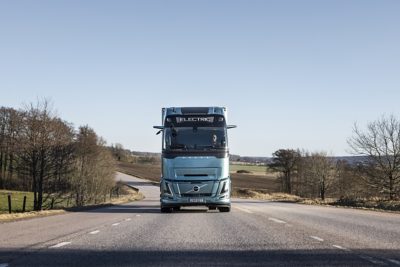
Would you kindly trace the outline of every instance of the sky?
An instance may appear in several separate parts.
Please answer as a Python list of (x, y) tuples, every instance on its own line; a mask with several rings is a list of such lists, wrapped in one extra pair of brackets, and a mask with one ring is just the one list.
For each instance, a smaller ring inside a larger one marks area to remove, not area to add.
[(17, 1), (0, 1), (0, 106), (19, 108), (43, 98), (50, 99), (59, 116), (77, 126), (88, 124), (110, 143), (120, 143), (126, 148), (137, 151), (160, 152), (161, 141), (151, 126), (161, 124), (161, 108), (175, 106), (226, 106), (229, 111), (228, 123), (238, 125), (229, 132), (230, 153), (246, 156), (269, 156), (279, 148), (300, 148), (312, 151), (326, 151), (329, 155), (342, 156), (351, 153), (346, 141), (351, 136), (355, 121), (361, 126), (386, 114), (400, 115), (400, 1), (350, 0), (324, 1), (191, 0), (103, 1), (99, 0)]

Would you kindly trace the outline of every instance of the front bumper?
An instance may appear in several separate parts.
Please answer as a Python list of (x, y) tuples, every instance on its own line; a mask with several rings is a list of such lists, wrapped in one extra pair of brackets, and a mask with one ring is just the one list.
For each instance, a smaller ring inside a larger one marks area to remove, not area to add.
[(189, 206), (203, 206), (224, 207), (230, 207), (231, 203), (230, 198), (222, 199), (218, 197), (198, 197), (194, 198), (182, 197), (165, 197), (160, 199), (161, 205), (163, 207)]
[[(188, 182), (185, 182), (174, 180), (161, 179), (160, 188), (161, 192), (160, 197), (161, 206), (164, 207), (193, 206), (223, 207), (230, 207), (231, 203), (230, 198), (231, 187), (230, 182), (230, 177), (224, 179), (212, 181), (202, 181), (200, 180)], [(191, 192), (191, 194), (187, 194), (188, 192), (183, 191), (178, 188), (189, 184), (191, 186), (194, 184), (198, 185), (203, 188), (207, 192)], [(205, 184), (214, 186), (207, 188)]]

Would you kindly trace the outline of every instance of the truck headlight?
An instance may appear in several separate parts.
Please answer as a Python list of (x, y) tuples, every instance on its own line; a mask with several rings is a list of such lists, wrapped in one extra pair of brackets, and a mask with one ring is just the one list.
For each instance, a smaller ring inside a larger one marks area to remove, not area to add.
[(170, 187), (170, 184), (168, 182), (164, 182), (163, 190), (163, 194), (170, 195), (172, 196), (172, 191)]
[(227, 181), (224, 181), (222, 184), (221, 191), (220, 189), (220, 194), (223, 194), (228, 193), (229, 189), (229, 186)]

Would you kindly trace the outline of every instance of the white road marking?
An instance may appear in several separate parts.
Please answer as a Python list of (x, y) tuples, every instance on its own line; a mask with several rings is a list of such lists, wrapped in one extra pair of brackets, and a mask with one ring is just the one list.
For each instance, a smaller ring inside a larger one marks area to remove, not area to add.
[(334, 247), (338, 249), (350, 252), (351, 250), (347, 248), (343, 247), (339, 245), (331, 245)]
[(113, 224), (111, 225), (113, 226), (117, 226), (121, 223), (115, 223)]
[(391, 259), (387, 259), (388, 261), (394, 264), (399, 265), (400, 265), (400, 261), (399, 260)]
[(7, 267), (10, 265), (7, 263), (0, 263), (0, 267)]
[(88, 234), (94, 235), (99, 233), (101, 231), (98, 230), (96, 230), (91, 232)]
[(138, 214), (137, 213), (136, 217), (140, 217), (142, 215)]
[(247, 209), (242, 208), (235, 206), (235, 208), (236, 208), (247, 213), (252, 214), (253, 212)]
[(126, 221), (131, 221), (131, 218), (127, 218), (127, 219), (124, 220)]
[(382, 261), (379, 260), (370, 256), (363, 255), (359, 255), (359, 257), (370, 262), (374, 264), (384, 265), (388, 265)]
[(268, 218), (268, 220), (275, 222), (275, 223), (286, 224), (286, 222), (275, 218), (270, 217), (272, 218)]
[(71, 244), (71, 242), (63, 242), (59, 243), (55, 245), (48, 247), (51, 248), (59, 248), (65, 246), (69, 244)]
[(322, 242), (325, 240), (317, 236), (311, 236), (309, 237), (318, 241)]

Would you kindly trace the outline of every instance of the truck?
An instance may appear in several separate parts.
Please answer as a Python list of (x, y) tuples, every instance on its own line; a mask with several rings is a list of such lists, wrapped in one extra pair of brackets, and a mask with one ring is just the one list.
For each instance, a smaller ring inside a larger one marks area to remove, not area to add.
[(205, 206), (210, 210), (218, 210), (222, 212), (231, 212), (231, 182), (229, 170), (229, 163), (228, 130), (237, 126), (227, 124), (227, 108), (223, 107), (170, 107), (162, 109), (162, 126), (152, 126), (159, 130), (156, 134), (162, 134), (161, 178), (160, 183), (160, 205), (162, 213), (177, 211), (186, 206)]

